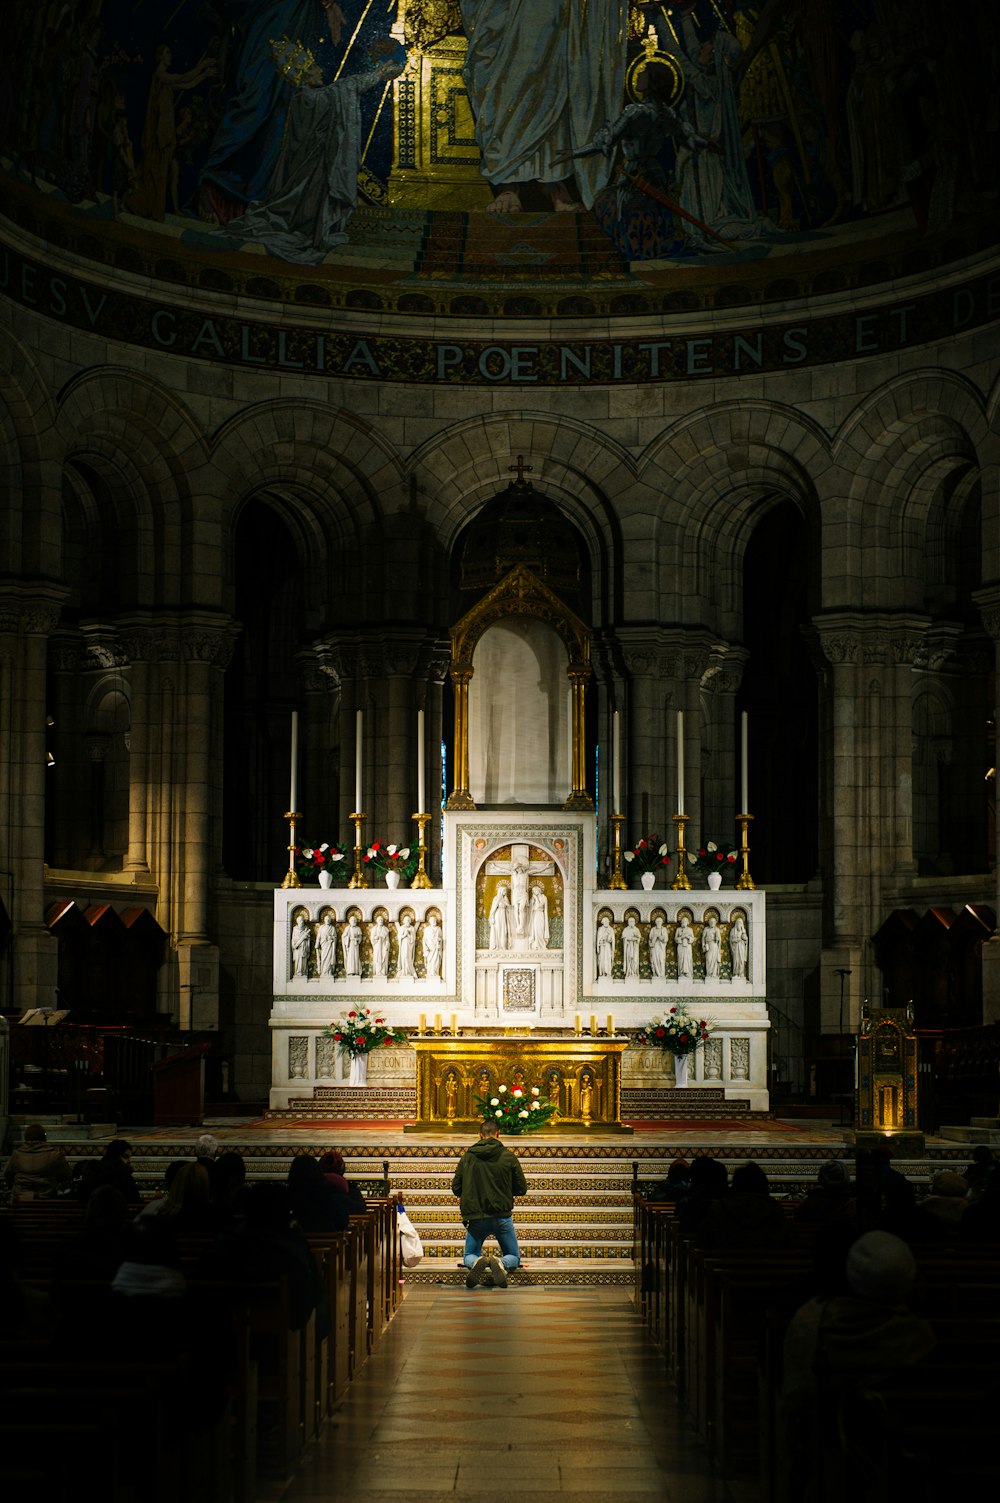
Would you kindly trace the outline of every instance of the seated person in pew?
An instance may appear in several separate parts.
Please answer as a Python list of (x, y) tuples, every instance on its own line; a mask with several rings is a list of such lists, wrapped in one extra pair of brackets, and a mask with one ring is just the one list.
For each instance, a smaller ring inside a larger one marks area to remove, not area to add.
[(1000, 1162), (990, 1147), (984, 1144), (977, 1144), (973, 1150), (972, 1161), (962, 1173), (967, 1184), (970, 1203), (976, 1203), (984, 1193), (988, 1183), (1000, 1173)]
[(791, 1229), (787, 1218), (779, 1205), (771, 1198), (769, 1184), (765, 1171), (753, 1161), (741, 1165), (734, 1171), (729, 1193), (714, 1202), (699, 1231), (698, 1240), (703, 1247), (718, 1249), (741, 1248), (760, 1248), (775, 1249), (787, 1246), (791, 1239)]
[(364, 1214), (367, 1208), (363, 1193), (358, 1186), (351, 1183), (346, 1177), (346, 1168), (343, 1156), (337, 1149), (324, 1154), (320, 1161), (320, 1167), (327, 1181), (334, 1189), (348, 1197), (351, 1214)]
[(144, 1204), (142, 1208), (137, 1214), (141, 1216), (155, 1215), (167, 1205), (170, 1188), (174, 1180), (189, 1161), (185, 1160), (174, 1160), (169, 1163), (164, 1171), (162, 1193)]
[(996, 1169), (990, 1176), (980, 1197), (969, 1205), (960, 1223), (960, 1234), (962, 1242), (991, 1242), (1000, 1244), (1000, 1169)]
[(852, 1244), (846, 1259), (847, 1294), (810, 1299), (791, 1319), (784, 1344), (780, 1431), (785, 1500), (798, 1503), (818, 1497), (815, 1482), (821, 1476), (829, 1486), (828, 1497), (843, 1496), (838, 1489), (840, 1405), (849, 1404), (853, 1394), (870, 1390), (927, 1357), (936, 1342), (930, 1325), (909, 1310), (904, 1302), (916, 1279), (916, 1263), (910, 1248), (895, 1235), (877, 1230), (865, 1233)]
[(645, 1196), (647, 1201), (666, 1202), (678, 1202), (685, 1199), (691, 1191), (691, 1167), (683, 1156), (678, 1156), (672, 1163), (665, 1177), (651, 1185)]
[(707, 1218), (717, 1200), (727, 1193), (729, 1178), (725, 1165), (718, 1159), (707, 1155), (696, 1155), (690, 1164), (690, 1189), (683, 1201), (679, 1203), (678, 1224), (682, 1232), (696, 1232)]
[(79, 1181), (79, 1199), (84, 1203), (100, 1184), (111, 1184), (120, 1190), (130, 1205), (141, 1204), (141, 1196), (130, 1167), (132, 1151), (131, 1144), (125, 1140), (116, 1138), (108, 1143), (101, 1158), (96, 1160), (90, 1160), (83, 1165)]
[(297, 1330), (306, 1325), (313, 1310), (318, 1308), (322, 1322), (329, 1321), (324, 1290), (312, 1251), (301, 1232), (293, 1227), (289, 1194), (285, 1185), (264, 1182), (252, 1185), (245, 1198), (246, 1217), (243, 1225), (220, 1239), (206, 1252), (199, 1265), (200, 1274), (208, 1279), (238, 1283), (272, 1282), (285, 1277), (288, 1288), (290, 1330)]
[(968, 1184), (962, 1175), (950, 1170), (941, 1170), (933, 1176), (929, 1194), (916, 1205), (913, 1220), (913, 1238), (920, 1242), (954, 1242), (960, 1234), (961, 1223), (968, 1206)]
[(247, 1190), (245, 1161), (239, 1152), (231, 1150), (221, 1154), (215, 1162), (215, 1171), (212, 1180), (212, 1205), (217, 1230), (221, 1233), (235, 1229), (244, 1221)]
[(56, 1281), (79, 1280), (110, 1284), (127, 1255), (130, 1241), (129, 1210), (125, 1197), (113, 1185), (103, 1185), (94, 1191), (86, 1205), (82, 1229), (61, 1241), (55, 1260), (54, 1271)]
[(72, 1176), (63, 1148), (48, 1144), (45, 1128), (40, 1124), (34, 1122), (25, 1128), (22, 1143), (13, 1150), (4, 1171), (5, 1182), (13, 1189), (13, 1199), (48, 1198), (54, 1196), (62, 1185), (67, 1184)]
[(351, 1208), (348, 1197), (330, 1185), (318, 1161), (306, 1152), (292, 1158), (288, 1173), (288, 1188), (293, 1218), (303, 1232), (307, 1235), (341, 1231), (346, 1228), (350, 1220)]
[(809, 1189), (804, 1200), (795, 1208), (794, 1219), (798, 1223), (819, 1224), (854, 1222), (856, 1214), (856, 1203), (849, 1171), (846, 1163), (839, 1159), (829, 1159), (821, 1165), (816, 1175), (816, 1184)]

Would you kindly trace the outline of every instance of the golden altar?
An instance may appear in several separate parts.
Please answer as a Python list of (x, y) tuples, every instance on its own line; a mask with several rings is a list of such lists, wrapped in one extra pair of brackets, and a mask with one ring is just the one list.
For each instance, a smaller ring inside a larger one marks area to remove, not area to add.
[(621, 1124), (621, 1058), (629, 1043), (628, 1036), (555, 1033), (546, 1034), (534, 1029), (500, 1030), (464, 1034), (419, 1034), (409, 1039), (417, 1055), (417, 1120), (406, 1132), (477, 1129), (483, 1115), (476, 1105), (477, 1098), (495, 1096), (500, 1086), (523, 1089), (527, 1097), (535, 1086), (542, 1100), (551, 1102), (557, 1110), (544, 1126), (547, 1133), (568, 1134), (594, 1132), (630, 1133), (632, 1129)]

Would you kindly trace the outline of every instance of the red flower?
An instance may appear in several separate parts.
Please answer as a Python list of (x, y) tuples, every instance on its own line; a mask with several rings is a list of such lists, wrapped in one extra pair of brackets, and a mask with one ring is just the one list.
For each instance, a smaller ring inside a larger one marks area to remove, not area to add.
[(357, 1013), (354, 1011), (352, 1011), (348, 1013), (349, 1018), (353, 1018), (357, 1017)]
[(673, 1006), (670, 1010), (671, 1014), (675, 1014), (678, 1008), (674, 1007)]
[(659, 1038), (663, 1037), (665, 1035), (665, 1031), (662, 1027), (658, 1027), (655, 1031), (656, 1037)]
[(334, 1040), (339, 1042), (343, 1037), (341, 1033), (335, 1033), (334, 1036)]
[(313, 859), (315, 864), (324, 864), (327, 858), (320, 852), (316, 851), (314, 854)]
[(735, 864), (737, 858), (735, 853), (731, 853), (726, 857), (727, 861), (731, 864)]
[(687, 1033), (681, 1033), (679, 1037), (681, 1042), (688, 1042), (688, 1037)]
[(699, 848), (698, 853), (699, 858), (706, 857), (708, 853), (706, 848)]

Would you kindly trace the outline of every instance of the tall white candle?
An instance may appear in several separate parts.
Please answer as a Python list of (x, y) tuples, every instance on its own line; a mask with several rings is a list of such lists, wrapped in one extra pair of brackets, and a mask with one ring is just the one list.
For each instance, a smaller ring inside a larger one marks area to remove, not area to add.
[(682, 816), (685, 812), (684, 805), (684, 786), (685, 778), (684, 749), (684, 712), (679, 710), (676, 715), (677, 737), (677, 813)]
[(296, 812), (297, 786), (298, 736), (298, 712), (294, 710), (291, 713), (290, 777), (289, 812)]
[(613, 779), (613, 813), (621, 814), (621, 733), (620, 714), (616, 709), (613, 713), (612, 761)]
[(416, 813), (426, 813), (425, 798), (425, 757), (424, 734), (424, 712), (421, 708), (417, 713), (417, 808)]
[(358, 813), (362, 812), (362, 770), (363, 748), (363, 711), (359, 709), (356, 712), (356, 741), (355, 812)]
[(742, 813), (749, 814), (748, 789), (748, 714), (745, 710), (741, 716), (741, 777)]

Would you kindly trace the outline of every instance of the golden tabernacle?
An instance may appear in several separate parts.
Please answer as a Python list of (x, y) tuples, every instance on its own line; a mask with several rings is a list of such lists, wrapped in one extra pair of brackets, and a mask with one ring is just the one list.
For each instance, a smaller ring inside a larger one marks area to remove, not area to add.
[(546, 1133), (632, 1132), (620, 1123), (621, 1057), (628, 1045), (628, 1037), (555, 1034), (547, 1035), (534, 1030), (498, 1031), (462, 1036), (432, 1034), (410, 1037), (417, 1056), (417, 1121), (404, 1131), (436, 1131), (452, 1127), (466, 1132), (480, 1123), (484, 1114), (477, 1103), (497, 1097), (501, 1086), (523, 1092), (528, 1112), (533, 1088), (557, 1109), (546, 1124)]

